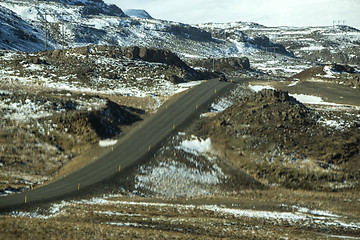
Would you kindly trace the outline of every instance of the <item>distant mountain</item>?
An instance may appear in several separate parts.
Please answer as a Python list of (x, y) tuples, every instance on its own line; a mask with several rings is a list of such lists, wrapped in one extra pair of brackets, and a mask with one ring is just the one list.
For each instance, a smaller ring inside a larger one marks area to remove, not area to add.
[(125, 14), (131, 17), (147, 19), (153, 19), (153, 18), (147, 11), (140, 9), (126, 9), (128, 10), (124, 10)]
[(306, 28), (275, 27), (271, 28), (255, 23), (236, 22), (230, 23), (211, 23), (196, 25), (191, 25), (168, 21), (154, 19), (144, 10), (131, 10), (123, 11), (115, 5), (109, 5), (100, 0), (5, 0), (0, 1), (0, 31), (0, 49), (28, 51), (37, 51), (45, 49), (45, 38), (47, 42), (47, 49), (83, 47), (90, 44), (105, 45), (135, 46), (167, 49), (177, 54), (183, 59), (201, 58), (248, 57), (250, 61), (261, 66), (263, 62), (274, 58), (274, 54), (293, 59), (290, 61), (299, 61), (299, 57), (320, 63), (326, 63), (333, 62), (349, 64), (360, 64), (360, 31), (346, 26)]

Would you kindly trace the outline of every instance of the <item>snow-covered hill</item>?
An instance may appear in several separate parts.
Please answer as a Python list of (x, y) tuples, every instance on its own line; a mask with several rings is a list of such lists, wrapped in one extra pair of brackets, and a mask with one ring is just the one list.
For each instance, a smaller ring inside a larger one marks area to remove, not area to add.
[[(129, 18), (124, 15), (122, 11), (113, 6), (109, 6), (101, 1), (96, 1), (84, 0), (80, 1), (61, 0), (43, 1), (3, 0), (0, 5), (16, 13), (22, 19), (39, 30), (39, 34), (43, 39), (47, 29), (50, 39), (49, 48), (74, 47), (79, 47), (90, 44), (99, 44), (128, 46), (137, 45), (141, 47), (146, 47), (163, 48), (168, 49), (184, 57), (212, 57), (240, 56), (260, 49), (258, 45), (254, 44), (243, 45), (239, 44), (235, 41), (231, 42), (217, 39), (216, 34), (213, 38), (211, 33), (198, 27), (180, 23), (152, 19), (143, 11), (131, 11), (127, 14), (137, 18)], [(39, 49), (30, 47), (26, 51), (33, 51)], [(251, 38), (246, 38), (250, 43), (254, 42)], [(18, 41), (15, 37), (12, 41)], [(103, 10), (96, 10), (101, 7)]]
[[(247, 41), (246, 38), (251, 37), (259, 42), (263, 42), (263, 49), (269, 51), (274, 51), (276, 52), (283, 51), (282, 46), (292, 53), (296, 56), (320, 63), (324, 63), (328, 64), (336, 62), (338, 63), (360, 65), (360, 30), (344, 25), (317, 27), (268, 27), (254, 23), (235, 22), (237, 23), (215, 24), (211, 23), (198, 25), (199, 28), (209, 31), (214, 35), (221, 39), (229, 41)], [(271, 43), (266, 43), (269, 39)], [(267, 36), (265, 37), (259, 37), (260, 36)]]

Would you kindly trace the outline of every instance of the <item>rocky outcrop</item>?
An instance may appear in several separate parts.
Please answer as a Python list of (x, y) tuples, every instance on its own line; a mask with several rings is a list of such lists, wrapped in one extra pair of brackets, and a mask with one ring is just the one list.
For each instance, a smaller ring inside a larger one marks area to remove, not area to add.
[(226, 65), (239, 69), (245, 69), (249, 70), (250, 68), (250, 62), (248, 58), (246, 57), (240, 58), (233, 57), (229, 58), (223, 58), (217, 61), (217, 64), (222, 65)]
[(287, 51), (285, 47), (281, 44), (274, 43), (270, 41), (270, 40), (267, 36), (263, 35), (259, 36), (257, 36), (249, 42), (257, 46), (257, 48), (259, 48), (265, 50), (269, 52), (279, 53), (287, 55), (291, 55), (293, 54), (288, 51)]
[(241, 112), (247, 111), (247, 113), (239, 115), (237, 113), (235, 116), (241, 117), (241, 120), (236, 117), (232, 117), (230, 121), (235, 121), (231, 124), (235, 124), (239, 121), (245, 124), (262, 124), (268, 122), (273, 124), (290, 125), (294, 124), (296, 122), (299, 126), (310, 123), (314, 123), (312, 116), (310, 112), (303, 104), (299, 102), (294, 98), (290, 96), (287, 92), (281, 91), (277, 91), (266, 89), (243, 99), (236, 108), (240, 111), (240, 108), (244, 108)]
[(168, 50), (148, 48), (142, 48), (135, 46), (133, 47), (128, 47), (122, 48), (122, 54), (132, 60), (136, 59), (140, 59), (148, 62), (161, 63), (169, 65), (172, 74), (165, 74), (165, 79), (170, 81), (174, 83), (178, 83), (183, 82), (186, 80), (194, 80), (203, 79), (206, 77), (202, 73), (195, 70), (190, 67), (184, 62), (175, 54)]
[(231, 58), (210, 59), (212, 58), (204, 59), (195, 59), (189, 60), (189, 64), (192, 66), (205, 68), (209, 70), (214, 70), (218, 72), (223, 72), (230, 73), (238, 71), (250, 70), (251, 68), (250, 62), (248, 58), (246, 57), (239, 58), (235, 57), (229, 57)]
[(136, 59), (141, 59), (145, 61), (152, 62), (169, 64), (170, 65), (174, 65), (183, 68), (189, 68), (177, 55), (168, 50), (157, 49), (149, 48), (142, 48), (135, 46), (133, 47), (128, 47), (122, 48), (123, 55), (133, 60)]
[[(93, 45), (66, 50), (41, 51), (38, 57), (41, 60), (53, 65), (60, 65), (66, 68), (66, 71), (70, 71), (72, 76), (75, 76), (82, 81), (89, 81), (91, 78), (99, 76), (110, 79), (119, 79), (123, 72), (131, 65), (142, 64), (147, 66), (141, 71), (138, 70), (130, 74), (126, 77), (132, 79), (148, 77), (151, 76), (150, 78), (155, 77), (155, 72), (157, 72), (157, 79), (161, 76), (165, 79), (174, 83), (196, 80), (207, 79), (203, 72), (197, 71), (190, 67), (175, 54), (168, 50), (148, 48), (139, 47), (135, 46), (131, 47), (107, 46), (103, 45), (99, 46)], [(108, 58), (113, 58), (120, 62), (124, 62), (132, 61), (132, 64), (126, 64), (119, 68), (114, 69), (114, 71), (105, 71), (98, 69), (96, 64), (93, 59), (100, 56), (104, 56)], [(148, 64), (150, 63), (158, 63), (155, 68), (162, 69), (161, 73), (154, 70), (154, 64)], [(85, 56), (84, 59), (76, 57), (80, 55)], [(27, 62), (31, 62), (34, 60), (32, 59), (26, 59)]]

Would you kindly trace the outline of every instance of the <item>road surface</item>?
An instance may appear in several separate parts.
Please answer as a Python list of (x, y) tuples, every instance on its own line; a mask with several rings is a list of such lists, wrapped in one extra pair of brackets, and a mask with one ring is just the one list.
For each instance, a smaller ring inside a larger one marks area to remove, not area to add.
[(48, 185), (18, 194), (11, 195), (0, 198), (0, 211), (8, 211), (20, 208), (26, 208), (35, 206), (41, 203), (45, 203), (65, 198), (66, 196), (80, 194), (94, 185), (117, 175), (130, 166), (137, 164), (142, 160), (150, 158), (163, 141), (180, 126), (190, 121), (193, 117), (198, 116), (200, 110), (207, 106), (216, 96), (232, 88), (233, 84), (216, 80), (210, 80), (193, 88), (186, 93), (179, 96), (167, 106), (163, 106), (157, 113), (150, 117), (139, 127), (123, 138), (115, 148), (106, 155), (101, 158), (63, 178), (50, 183)]

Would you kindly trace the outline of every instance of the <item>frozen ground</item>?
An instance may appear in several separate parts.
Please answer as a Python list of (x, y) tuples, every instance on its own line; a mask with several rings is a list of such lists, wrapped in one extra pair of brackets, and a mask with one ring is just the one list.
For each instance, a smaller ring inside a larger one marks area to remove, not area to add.
[[(346, 216), (341, 216), (327, 211), (305, 208), (307, 207), (281, 205), (282, 211), (266, 211), (242, 209), (237, 207), (237, 204), (232, 203), (227, 203), (228, 207), (224, 205), (195, 205), (177, 204), (154, 202), (138, 201), (134, 202), (120, 200), (124, 197), (121, 195), (108, 195), (87, 200), (75, 201), (63, 201), (59, 203), (51, 205), (45, 213), (41, 213), (40, 209), (34, 212), (23, 212), (15, 211), (10, 213), (11, 216), (25, 217), (45, 219), (50, 219), (67, 215), (67, 208), (82, 208), (86, 206), (106, 206), (111, 206), (120, 207), (125, 206), (148, 207), (156, 207), (162, 209), (176, 209), (181, 213), (190, 209), (194, 210), (195, 208), (205, 212), (212, 212), (215, 214), (237, 218), (253, 218), (270, 220), (278, 224), (285, 221), (292, 225), (301, 223), (303, 228), (312, 224), (315, 224), (322, 228), (330, 227), (337, 228), (348, 228), (356, 231), (360, 231), (360, 222), (353, 222), (346, 220)], [(99, 214), (108, 215), (115, 215), (122, 216), (122, 212), (110, 211), (98, 211)], [(141, 214), (133, 214), (137, 217), (141, 217)]]
[(217, 156), (212, 153), (211, 139), (202, 139), (195, 136), (187, 136), (180, 133), (177, 136), (170, 138), (169, 143), (162, 147), (158, 152), (154, 160), (139, 167), (138, 173), (135, 177), (135, 186), (136, 192), (158, 196), (177, 197), (185, 197), (211, 195), (215, 192), (220, 192), (220, 186), (227, 177), (221, 168), (217, 164)]
[[(25, 219), (30, 222), (40, 220), (60, 223), (64, 219), (70, 220), (76, 215), (79, 223), (87, 218), (96, 221), (97, 228), (103, 228), (103, 226), (112, 226), (116, 229), (123, 228), (128, 231), (132, 229), (145, 229), (149, 235), (151, 231), (165, 229), (173, 234), (184, 232), (194, 237), (199, 235), (213, 237), (221, 235), (229, 237), (239, 236), (239, 232), (248, 233), (253, 236), (261, 236), (266, 239), (274, 237), (273, 232), (277, 231), (275, 236), (283, 238), (294, 237), (302, 235), (291, 229), (297, 228), (307, 235), (319, 239), (329, 239), (342, 238), (359, 239), (355, 233), (360, 231), (360, 223), (350, 215), (341, 215), (328, 211), (296, 205), (281, 204), (272, 206), (275, 210), (257, 209), (262, 205), (252, 204), (252, 209), (241, 207), (248, 205), (241, 200), (230, 198), (226, 201), (218, 200), (204, 199), (200, 203), (196, 199), (181, 203), (166, 201), (160, 201), (135, 198), (127, 200), (121, 195), (108, 195), (87, 200), (73, 201), (64, 201), (52, 205), (45, 210), (38, 209), (32, 212), (23, 212), (19, 211), (13, 212), (6, 216), (1, 216), (1, 218), (7, 217), (9, 221)], [(107, 229), (108, 234), (115, 229)], [(7, 231), (12, 232), (11, 227)], [(281, 227), (286, 224), (286, 228)], [(27, 231), (33, 227), (28, 227)]]

